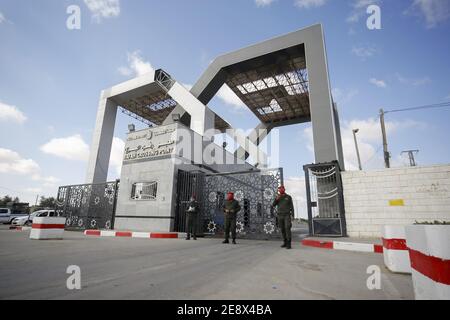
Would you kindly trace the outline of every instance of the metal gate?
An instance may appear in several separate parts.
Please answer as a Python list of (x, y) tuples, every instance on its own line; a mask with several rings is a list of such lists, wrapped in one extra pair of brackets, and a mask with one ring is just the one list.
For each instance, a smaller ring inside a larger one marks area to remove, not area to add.
[(71, 230), (100, 229), (114, 229), (114, 218), (119, 185), (119, 180), (116, 181), (98, 184), (91, 184), (67, 186), (63, 186), (59, 187), (58, 194), (56, 201), (56, 210), (60, 216), (66, 217), (66, 229)]
[(204, 217), (203, 224), (205, 233), (214, 234), (223, 233), (224, 229), (224, 221), (223, 206), (227, 192), (234, 192), (235, 199), (239, 201), (242, 208), (237, 217), (237, 234), (242, 238), (268, 239), (274, 237), (279, 237), (276, 219), (276, 213), (272, 210), (271, 206), (277, 194), (277, 188), (283, 184), (283, 174), (282, 169), (275, 169), (271, 170), (258, 170), (232, 173), (212, 174), (205, 175), (204, 193), (205, 197), (204, 202)]
[[(190, 172), (179, 170), (178, 172), (176, 186), (177, 184), (177, 201), (174, 228), (174, 232), (186, 232), (186, 215), (185, 213), (191, 196), (195, 194), (197, 200), (200, 206), (200, 213), (198, 217), (197, 225), (201, 227), (203, 219), (202, 215), (203, 211), (203, 197), (204, 173), (200, 172)], [(201, 230), (197, 230), (197, 234), (202, 234)]]
[(235, 193), (235, 198), (239, 201), (242, 208), (237, 217), (237, 231), (240, 238), (266, 239), (279, 237), (276, 219), (276, 213), (270, 208), (276, 196), (278, 187), (283, 184), (283, 173), (281, 168), (271, 170), (258, 170), (230, 173), (207, 174), (200, 172), (188, 172), (179, 170), (177, 177), (177, 202), (174, 231), (185, 232), (185, 213), (187, 204), (191, 195), (195, 193), (200, 206), (201, 212), (198, 223), (200, 233), (211, 235), (223, 234), (224, 228), (224, 215), (222, 210), (225, 199), (226, 193), (231, 191)]
[(347, 236), (343, 192), (340, 168), (338, 162), (331, 162), (333, 163), (315, 164), (304, 166), (306, 186), (308, 212), (309, 232), (311, 236), (332, 236), (343, 237)]

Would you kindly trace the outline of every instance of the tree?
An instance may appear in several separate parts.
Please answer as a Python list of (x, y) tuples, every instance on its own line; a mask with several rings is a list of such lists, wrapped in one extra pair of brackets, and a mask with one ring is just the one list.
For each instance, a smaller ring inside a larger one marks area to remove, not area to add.
[(55, 198), (53, 197), (49, 197), (47, 198), (43, 196), (40, 199), (39, 207), (50, 208), (54, 208), (56, 204), (55, 203)]
[(12, 202), (13, 200), (13, 198), (8, 195), (4, 196), (4, 197), (0, 199), (0, 206), (4, 207), (8, 205), (8, 203)]

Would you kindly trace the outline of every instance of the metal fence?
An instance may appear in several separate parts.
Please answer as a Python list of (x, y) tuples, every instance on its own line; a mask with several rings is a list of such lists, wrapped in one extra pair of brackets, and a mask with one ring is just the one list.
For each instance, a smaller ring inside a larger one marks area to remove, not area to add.
[(67, 186), (63, 186), (59, 187), (56, 203), (56, 210), (60, 216), (66, 217), (66, 229), (73, 230), (98, 229), (114, 229), (114, 218), (119, 185), (118, 179), (117, 181), (98, 184), (91, 184)]

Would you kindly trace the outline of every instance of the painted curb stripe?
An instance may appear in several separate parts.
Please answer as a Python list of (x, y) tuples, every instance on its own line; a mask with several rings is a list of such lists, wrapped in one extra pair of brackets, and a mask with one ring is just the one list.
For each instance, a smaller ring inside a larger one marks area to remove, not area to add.
[(85, 235), (98, 236), (102, 235), (101, 234), (101, 231), (97, 230), (85, 230)]
[(435, 282), (441, 283), (446, 285), (450, 285), (450, 260), (442, 259), (437, 257), (431, 256), (426, 255), (418, 251), (412, 250), (414, 249), (409, 249), (409, 253), (411, 262), (411, 266), (413, 269), (429, 278)]
[(32, 225), (32, 229), (65, 229), (65, 224), (37, 224), (33, 223)]
[(174, 233), (166, 233), (168, 234), (162, 233), (151, 233), (150, 236), (150, 238), (168, 239), (178, 238), (178, 234)]
[(377, 253), (383, 253), (384, 251), (384, 249), (382, 245), (374, 245), (374, 252)]
[(132, 232), (116, 232), (115, 236), (118, 237), (132, 237)]
[(408, 248), (406, 244), (406, 240), (404, 239), (386, 239), (384, 238), (382, 239), (383, 243), (383, 247), (389, 250), (408, 250)]
[(318, 248), (333, 249), (333, 242), (322, 241), (310, 240), (304, 239), (303, 241), (302, 239), (302, 244), (306, 246), (316, 247)]

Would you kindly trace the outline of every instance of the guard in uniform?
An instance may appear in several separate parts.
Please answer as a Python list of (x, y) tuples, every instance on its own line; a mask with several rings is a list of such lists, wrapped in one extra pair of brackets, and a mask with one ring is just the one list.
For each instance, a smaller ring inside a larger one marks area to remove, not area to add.
[(196, 195), (192, 195), (188, 204), (186, 211), (186, 229), (187, 235), (186, 240), (190, 240), (192, 234), (193, 240), (197, 240), (196, 234), (197, 228), (198, 214), (200, 210), (200, 208), (195, 196)]
[(280, 186), (278, 189), (278, 193), (279, 193), (277, 197), (274, 201), (272, 205), (273, 208), (276, 207), (278, 208), (277, 218), (279, 227), (280, 227), (284, 243), (281, 247), (287, 249), (291, 249), (291, 237), (292, 217), (294, 217), (294, 208), (292, 198), (291, 196), (287, 194), (284, 186)]
[(238, 201), (234, 199), (234, 193), (230, 191), (227, 195), (227, 199), (224, 204), (223, 208), (225, 217), (225, 240), (222, 242), (225, 244), (229, 243), (229, 235), (231, 230), (232, 239), (232, 243), (236, 245), (236, 228), (237, 214), (241, 209)]

